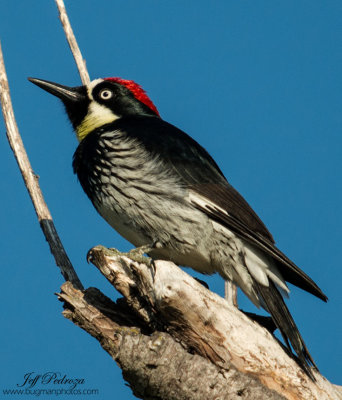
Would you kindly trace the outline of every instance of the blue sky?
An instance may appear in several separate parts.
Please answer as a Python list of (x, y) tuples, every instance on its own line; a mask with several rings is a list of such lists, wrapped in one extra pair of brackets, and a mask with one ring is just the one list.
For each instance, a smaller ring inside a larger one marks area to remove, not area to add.
[[(293, 287), (288, 305), (322, 374), (335, 383), (341, 384), (341, 282), (342, 238), (341, 219), (342, 189), (341, 179), (342, 139), (342, 3), (338, 1), (219, 1), (133, 1), (78, 0), (65, 2), (92, 79), (113, 75), (136, 80), (145, 88), (165, 119), (189, 133), (213, 155), (230, 182), (240, 191), (267, 225), (282, 250), (314, 279), (329, 297), (327, 304)], [(13, 156), (5, 139), (3, 123), (0, 119), (0, 169), (2, 173), (1, 216), (1, 310), (3, 326), (0, 332), (1, 354), (1, 389), (14, 388), (28, 372), (43, 373), (51, 370), (86, 380), (85, 387), (99, 389), (99, 395), (87, 397), (101, 400), (110, 398), (133, 399), (130, 389), (124, 385), (120, 370), (94, 339), (61, 316), (62, 308), (55, 295), (63, 281), (41, 232)], [(40, 183), (60, 235), (70, 257), (85, 286), (96, 286), (114, 299), (117, 295), (93, 266), (85, 262), (87, 250), (98, 243), (124, 250), (132, 248), (98, 216), (72, 173), (71, 158), (77, 144), (61, 105), (56, 99), (40, 90), (25, 79), (30, 76), (46, 79), (72, 86), (81, 84), (60, 25), (54, 1), (0, 1), (0, 34), (17, 121), (35, 172), (40, 176)], [(213, 291), (223, 294), (223, 281), (217, 276), (205, 278)], [(241, 294), (239, 301), (242, 308), (253, 310)]]

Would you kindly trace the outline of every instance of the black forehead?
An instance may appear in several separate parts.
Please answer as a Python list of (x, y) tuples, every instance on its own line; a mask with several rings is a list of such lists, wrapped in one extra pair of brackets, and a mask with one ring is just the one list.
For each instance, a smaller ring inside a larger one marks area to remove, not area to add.
[(104, 89), (108, 89), (112, 91), (114, 94), (128, 96), (133, 96), (133, 95), (129, 89), (122, 85), (116, 82), (103, 80), (105, 81), (103, 81), (99, 83), (93, 88), (92, 93), (93, 98), (96, 99), (98, 98), (98, 94)]

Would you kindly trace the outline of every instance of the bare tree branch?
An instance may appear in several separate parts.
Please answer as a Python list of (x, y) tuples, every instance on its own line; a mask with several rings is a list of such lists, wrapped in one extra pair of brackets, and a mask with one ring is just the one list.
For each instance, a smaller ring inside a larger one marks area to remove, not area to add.
[(75, 289), (67, 283), (62, 286), (59, 298), (65, 305), (64, 316), (93, 336), (117, 363), (122, 370), (124, 379), (128, 382), (135, 396), (148, 400), (158, 400), (165, 399), (169, 400), (228, 399), (279, 400), (286, 398), (276, 392), (266, 387), (257, 379), (242, 373), (232, 366), (223, 370), (215, 365), (205, 358), (190, 352), (176, 339), (166, 332), (158, 330), (151, 331), (145, 323), (122, 301), (118, 304), (114, 303), (95, 288), (90, 288), (83, 292)]
[(75, 60), (83, 85), (86, 85), (90, 83), (89, 75), (86, 67), (86, 63), (82, 56), (81, 52), (78, 45), (71, 26), (65, 7), (63, 0), (55, 0), (57, 6), (59, 11), (59, 16), (70, 48)]
[(3, 115), (7, 131), (7, 136), (8, 140), (16, 159), (23, 178), (36, 212), (39, 222), (57, 265), (60, 269), (62, 274), (66, 281), (70, 281), (77, 288), (82, 289), (83, 287), (67, 255), (55, 228), (50, 212), (47, 206), (38, 182), (38, 178), (33, 171), (21, 138), (15, 118), (13, 110), (8, 82), (1, 46), (0, 43), (0, 96)]
[(89, 258), (106, 278), (125, 298), (113, 303), (96, 289), (88, 289), (84, 294), (64, 284), (59, 298), (65, 303), (64, 315), (96, 338), (102, 346), (116, 361), (122, 369), (124, 377), (130, 384), (135, 395), (147, 399), (254, 399), (278, 399), (333, 400), (342, 399), (341, 389), (333, 385), (317, 372), (314, 372), (317, 381), (313, 382), (267, 330), (230, 305), (222, 298), (208, 290), (172, 263), (164, 261), (155, 261), (152, 267), (146, 258), (131, 259), (121, 253), (98, 246), (90, 251)]

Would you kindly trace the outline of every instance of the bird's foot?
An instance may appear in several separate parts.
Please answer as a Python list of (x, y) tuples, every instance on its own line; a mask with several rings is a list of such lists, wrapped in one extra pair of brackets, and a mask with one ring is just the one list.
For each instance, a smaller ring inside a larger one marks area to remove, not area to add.
[(146, 253), (148, 253), (153, 250), (153, 245), (144, 245), (133, 249), (129, 251), (126, 255), (133, 260), (140, 263), (144, 263), (150, 266), (153, 260), (149, 257), (143, 255)]
[(149, 257), (143, 255), (153, 250), (154, 247), (152, 243), (152, 245), (144, 245), (133, 249), (128, 252), (119, 252), (117, 249), (113, 248), (108, 249), (116, 255), (126, 256), (132, 260), (135, 261), (139, 263), (143, 263), (149, 266), (150, 268), (153, 264), (153, 260)]

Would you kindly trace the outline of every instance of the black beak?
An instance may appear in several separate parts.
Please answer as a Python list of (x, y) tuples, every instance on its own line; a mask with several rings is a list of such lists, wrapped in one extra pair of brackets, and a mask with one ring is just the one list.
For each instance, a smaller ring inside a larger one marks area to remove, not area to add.
[(83, 86), (77, 87), (69, 87), (52, 82), (45, 80), (38, 79), (34, 78), (28, 78), (28, 80), (41, 88), (59, 98), (64, 102), (77, 102), (85, 99), (85, 91)]

